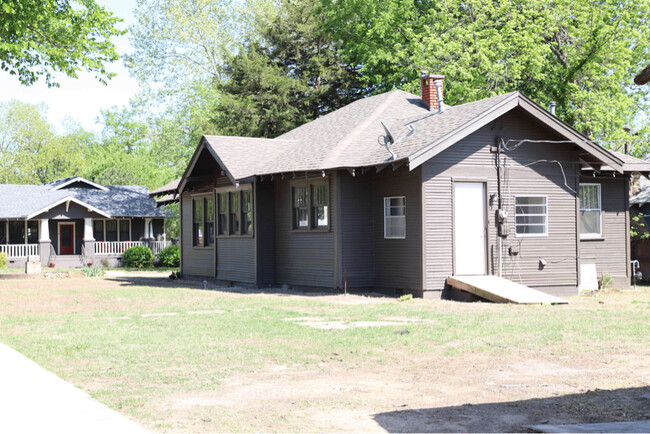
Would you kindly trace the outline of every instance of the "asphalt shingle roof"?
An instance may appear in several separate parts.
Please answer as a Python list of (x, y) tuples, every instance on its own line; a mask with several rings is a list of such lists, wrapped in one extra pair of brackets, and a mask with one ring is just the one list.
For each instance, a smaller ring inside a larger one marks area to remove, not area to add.
[(22, 219), (51, 205), (66, 198), (71, 197), (100, 210), (112, 217), (168, 217), (167, 211), (157, 208), (155, 199), (150, 198), (147, 188), (143, 186), (104, 186), (107, 191), (91, 188), (65, 188), (58, 190), (50, 190), (70, 179), (65, 179), (42, 185), (26, 185), (0, 184), (0, 195), (3, 199), (0, 203), (0, 218), (17, 218)]
[(449, 106), (441, 113), (430, 111), (418, 96), (399, 90), (395, 90), (359, 100), (273, 139), (221, 136), (204, 136), (206, 141), (235, 180), (262, 175), (286, 172), (311, 171), (379, 165), (391, 161), (391, 155), (384, 145), (386, 133), (380, 121), (387, 125), (396, 140), (406, 135), (410, 125), (414, 130), (411, 135), (391, 146), (398, 159), (406, 158), (415, 152), (471, 122), (487, 110), (506, 100), (518, 96), (517, 92), (456, 106)]

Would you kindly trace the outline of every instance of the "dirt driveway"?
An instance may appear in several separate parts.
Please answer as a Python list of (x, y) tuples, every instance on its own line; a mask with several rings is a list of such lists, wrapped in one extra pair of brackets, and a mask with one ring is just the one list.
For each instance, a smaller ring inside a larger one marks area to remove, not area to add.
[(335, 359), (322, 361), (320, 369), (308, 371), (275, 366), (253, 374), (239, 375), (225, 380), (217, 390), (203, 392), (179, 393), (168, 397), (156, 407), (169, 413), (168, 417), (173, 421), (175, 412), (184, 420), (189, 412), (197, 415), (197, 422), (189, 429), (198, 431), (227, 414), (233, 424), (263, 431), (277, 428), (278, 419), (291, 430), (334, 432), (500, 432), (525, 431), (524, 425), (550, 423), (583, 423), (650, 419), (650, 372), (647, 364), (650, 354), (645, 357), (609, 354), (587, 361), (581, 357), (555, 357), (551, 354), (511, 354), (507, 357), (492, 357), (481, 354), (455, 359), (409, 359), (405, 353), (405, 365), (379, 368), (371, 366), (342, 370)]

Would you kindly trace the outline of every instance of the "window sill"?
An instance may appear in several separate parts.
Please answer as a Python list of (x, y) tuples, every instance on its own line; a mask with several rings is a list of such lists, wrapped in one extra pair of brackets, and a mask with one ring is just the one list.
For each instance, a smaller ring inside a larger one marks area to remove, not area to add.
[(329, 233), (331, 232), (331, 228), (327, 227), (329, 228), (323, 228), (315, 229), (317, 228), (311, 229), (293, 229), (292, 228), (291, 233), (303, 233), (307, 234), (314, 233)]
[(195, 250), (214, 250), (214, 247), (212, 246), (207, 247), (197, 246), (192, 246), (192, 249)]
[(601, 236), (591, 237), (586, 237), (580, 236), (580, 241), (605, 241), (605, 238)]
[(219, 235), (217, 236), (217, 240), (222, 239), (231, 239), (250, 238), (254, 238), (254, 234), (243, 234), (241, 235), (235, 234), (231, 235)]

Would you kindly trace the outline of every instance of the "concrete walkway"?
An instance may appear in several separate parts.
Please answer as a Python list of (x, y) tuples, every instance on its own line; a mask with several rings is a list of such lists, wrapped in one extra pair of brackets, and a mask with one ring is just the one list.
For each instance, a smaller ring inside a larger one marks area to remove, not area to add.
[(8, 346), (0, 343), (0, 433), (43, 433), (142, 434), (149, 433), (145, 429), (103, 404), (92, 398), (86, 393), (60, 378)]

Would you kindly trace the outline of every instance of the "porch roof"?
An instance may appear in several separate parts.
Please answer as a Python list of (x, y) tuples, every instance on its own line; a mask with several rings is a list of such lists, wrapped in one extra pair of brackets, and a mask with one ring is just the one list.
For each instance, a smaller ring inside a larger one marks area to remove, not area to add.
[(106, 190), (83, 188), (71, 188), (52, 190), (52, 183), (40, 185), (0, 184), (0, 219), (15, 219), (36, 218), (42, 213), (69, 200), (107, 217), (153, 217), (163, 218), (168, 216), (168, 212), (157, 207), (154, 199), (150, 198), (146, 186), (104, 186)]

